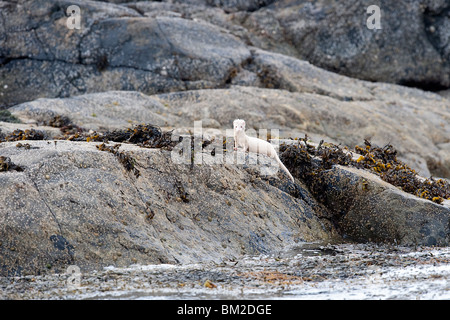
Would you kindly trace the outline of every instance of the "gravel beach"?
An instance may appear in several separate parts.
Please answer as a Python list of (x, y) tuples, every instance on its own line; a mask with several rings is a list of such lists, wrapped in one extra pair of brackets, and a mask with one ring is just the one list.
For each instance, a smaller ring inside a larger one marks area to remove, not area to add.
[(342, 300), (347, 299), (398, 299), (407, 300), (450, 299), (450, 248), (432, 248), (426, 247), (414, 248), (365, 244), (349, 244), (325, 245), (317, 243), (305, 243), (274, 255), (244, 256), (234, 261), (225, 261), (221, 264), (155, 265), (133, 265), (127, 268), (108, 267), (103, 270), (80, 274), (79, 283), (72, 284), (68, 283), (70, 274), (0, 278), (0, 299), (8, 299), (166, 299), (320, 299)]

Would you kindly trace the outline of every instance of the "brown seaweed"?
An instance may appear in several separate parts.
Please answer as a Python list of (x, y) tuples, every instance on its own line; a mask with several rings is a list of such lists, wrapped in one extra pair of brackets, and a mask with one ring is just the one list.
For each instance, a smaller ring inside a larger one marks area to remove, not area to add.
[(399, 187), (404, 191), (415, 195), (422, 198), (430, 200), (437, 203), (442, 203), (444, 199), (450, 199), (450, 183), (443, 179), (436, 180), (432, 177), (425, 179), (420, 178), (415, 170), (397, 159), (397, 151), (389, 144), (382, 147), (374, 146), (366, 139), (364, 147), (355, 146), (355, 152), (361, 155), (353, 164), (357, 167), (362, 167), (368, 169), (377, 174), (385, 181), (395, 186)]
[(47, 138), (46, 137), (45, 133), (39, 130), (29, 129), (23, 130), (17, 129), (12, 132), (11, 133), (4, 136), (4, 141), (11, 141), (32, 140), (44, 140)]
[[(374, 146), (366, 139), (364, 143), (364, 147), (356, 146), (354, 152), (360, 155), (357, 160), (353, 160), (349, 150), (333, 144), (320, 142), (317, 148), (307, 143), (307, 136), (302, 139), (298, 139), (298, 143), (289, 145), (285, 144), (280, 144), (280, 157), (283, 162), (289, 169), (293, 175), (305, 181), (316, 194), (320, 196), (320, 190), (316, 189), (315, 177), (322, 171), (331, 169), (332, 166), (337, 164), (345, 166), (352, 166), (358, 168), (363, 168), (377, 174), (383, 180), (402, 189), (403, 191), (440, 204), (445, 199), (450, 199), (450, 183), (443, 179), (435, 179), (432, 177), (425, 179), (418, 176), (417, 172), (404, 163), (397, 159), (397, 152), (393, 146), (389, 144), (382, 147)], [(313, 161), (313, 157), (316, 157), (322, 161)]]
[(14, 164), (9, 157), (1, 156), (0, 157), (0, 172), (11, 171), (9, 170), (23, 171), (23, 168)]
[(125, 142), (134, 144), (138, 145), (142, 147), (151, 148), (161, 148), (171, 150), (180, 141), (172, 141), (172, 131), (163, 132), (160, 127), (150, 124), (141, 124), (136, 126), (133, 128), (129, 128), (122, 130), (115, 130), (106, 132), (102, 135), (103, 139), (110, 140), (116, 142)]
[(101, 151), (106, 151), (111, 153), (116, 156), (118, 160), (127, 171), (132, 171), (136, 177), (137, 179), (140, 175), (140, 171), (135, 167), (135, 163), (136, 163), (135, 159), (130, 156), (124, 152), (117, 151), (119, 150), (120, 144), (117, 144), (113, 146), (108, 146), (104, 143), (95, 146)]

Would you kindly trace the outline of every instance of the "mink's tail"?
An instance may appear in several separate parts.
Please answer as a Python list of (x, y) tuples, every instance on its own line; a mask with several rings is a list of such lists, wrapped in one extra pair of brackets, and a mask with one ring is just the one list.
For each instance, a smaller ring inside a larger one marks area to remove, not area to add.
[(290, 178), (293, 183), (295, 183), (293, 176), (291, 174), (281, 161), (278, 156), (276, 156), (276, 160), (277, 160), (280, 166), (287, 174)]

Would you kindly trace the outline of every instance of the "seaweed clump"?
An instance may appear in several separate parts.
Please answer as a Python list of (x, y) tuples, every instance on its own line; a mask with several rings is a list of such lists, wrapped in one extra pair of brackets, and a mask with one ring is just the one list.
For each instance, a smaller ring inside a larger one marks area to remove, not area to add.
[[(86, 132), (84, 129), (72, 123), (70, 119), (65, 116), (58, 115), (43, 124), (60, 129), (63, 135), (54, 139), (58, 140), (81, 141), (94, 141), (106, 143), (110, 141), (122, 143), (120, 142), (135, 144), (142, 147), (151, 148), (162, 148), (170, 151), (181, 141), (181, 137), (172, 141), (172, 131), (163, 131), (160, 127), (150, 124), (140, 124), (132, 128), (120, 129), (105, 132), (105, 133), (93, 131)], [(17, 129), (7, 135), (0, 132), (0, 142), (5, 141), (38, 140), (45, 140), (48, 138), (45, 133), (39, 130), (31, 129), (22, 130)]]
[(11, 170), (22, 171), (23, 171), (23, 168), (19, 166), (14, 164), (9, 157), (1, 156), (0, 157), (0, 172), (3, 172)]
[(150, 124), (141, 124), (136, 126), (133, 128), (129, 128), (122, 130), (115, 130), (106, 132), (101, 138), (103, 139), (110, 140), (116, 142), (125, 142), (134, 144), (138, 145), (142, 147), (151, 148), (161, 148), (169, 150), (172, 150), (173, 148), (179, 141), (172, 141), (172, 131), (168, 131), (164, 132), (157, 126)]
[[(77, 137), (84, 131), (83, 128), (82, 128), (78, 126), (73, 123), (72, 122), (69, 117), (62, 115), (56, 115), (47, 122), (45, 122), (45, 125), (52, 126), (50, 127), (60, 128), (60, 130), (63, 134), (64, 135), (64, 139), (66, 139), (70, 138), (69, 135), (77, 135)], [(72, 137), (71, 141), (72, 140), (76, 137)]]
[(17, 129), (15, 130), (9, 134), (8, 134), (3, 137), (4, 141), (12, 141), (31, 140), (45, 140), (46, 136), (43, 132), (39, 130), (29, 129), (23, 130)]
[(136, 163), (135, 159), (123, 152), (118, 151), (120, 144), (117, 144), (113, 146), (108, 146), (103, 143), (101, 144), (96, 146), (100, 151), (107, 151), (111, 153), (116, 156), (119, 161), (127, 171), (132, 171), (136, 177), (137, 179), (140, 175), (140, 171), (135, 167), (135, 163)]
[(445, 199), (450, 199), (450, 183), (445, 180), (441, 179), (436, 180), (432, 177), (425, 179), (418, 176), (416, 171), (397, 159), (397, 151), (389, 144), (383, 147), (373, 146), (369, 141), (365, 140), (365, 147), (355, 146), (355, 152), (361, 155), (354, 163), (356, 167), (368, 169), (379, 175), (381, 179), (395, 186), (399, 187), (404, 191), (417, 196), (440, 204)]
[(365, 147), (355, 146), (355, 152), (360, 155), (357, 160), (353, 160), (350, 150), (330, 143), (323, 143), (323, 141), (316, 147), (307, 143), (307, 136), (302, 139), (298, 139), (299, 143), (290, 145), (280, 144), (280, 157), (283, 162), (289, 169), (293, 175), (305, 181), (310, 188), (316, 195), (320, 197), (321, 191), (321, 186), (316, 177), (321, 172), (329, 169), (336, 164), (367, 169), (376, 174), (383, 180), (391, 184), (400, 188), (406, 192), (425, 199), (441, 204), (444, 199), (450, 199), (450, 183), (442, 178), (436, 180), (432, 177), (425, 179), (418, 176), (417, 172), (402, 162), (397, 159), (397, 151), (389, 144), (383, 147), (374, 146), (367, 140), (364, 141)]
[(280, 143), (280, 158), (289, 170), (293, 176), (297, 177), (304, 181), (319, 200), (321, 200), (323, 193), (323, 186), (317, 178), (322, 171), (330, 169), (335, 164), (349, 165), (351, 157), (338, 146), (321, 141), (317, 148), (308, 143), (308, 137), (306, 134), (305, 137), (300, 139), (296, 139), (298, 143), (291, 144)]
[[(350, 153), (346, 147), (344, 149), (337, 145), (326, 143), (322, 140), (317, 147), (314, 146), (308, 143), (308, 137), (306, 134), (304, 138), (296, 139), (299, 143), (287, 145), (283, 142), (280, 146), (280, 152), (284, 162), (286, 162), (293, 171), (298, 173), (302, 179), (306, 178), (310, 174), (315, 175), (321, 171), (330, 169), (334, 164), (338, 164), (347, 166), (351, 164), (352, 158)], [(295, 165), (296, 163), (307, 168), (310, 173), (302, 173), (306, 170), (298, 170)], [(312, 157), (317, 157), (321, 159), (321, 163), (314, 162)], [(302, 177), (302, 174), (307, 176)]]

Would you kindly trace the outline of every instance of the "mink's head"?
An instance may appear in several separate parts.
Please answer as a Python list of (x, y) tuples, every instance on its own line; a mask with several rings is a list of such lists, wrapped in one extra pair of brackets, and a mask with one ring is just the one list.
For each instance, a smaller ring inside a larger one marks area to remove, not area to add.
[(239, 132), (241, 131), (245, 131), (245, 121), (241, 119), (237, 119), (233, 121), (233, 126), (235, 131)]

